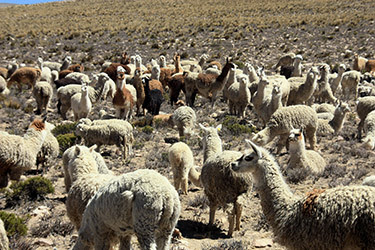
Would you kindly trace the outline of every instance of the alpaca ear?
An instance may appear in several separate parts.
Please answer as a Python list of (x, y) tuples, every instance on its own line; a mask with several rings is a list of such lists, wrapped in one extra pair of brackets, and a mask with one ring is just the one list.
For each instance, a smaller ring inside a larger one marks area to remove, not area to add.
[(254, 151), (259, 158), (262, 158), (262, 153), (260, 149), (256, 144), (249, 140), (245, 139), (245, 141), (247, 144), (247, 145), (251, 146)]
[(95, 144), (89, 148), (89, 151), (92, 152), (97, 148), (97, 145)]
[(300, 128), (301, 135), (302, 134), (303, 134), (304, 131), (303, 128)]
[(75, 155), (79, 155), (81, 151), (81, 150), (78, 145), (77, 147), (76, 145), (75, 150)]
[(217, 131), (220, 132), (222, 128), (222, 124), (219, 124), (216, 128)]
[(199, 123), (199, 126), (202, 130), (207, 131), (207, 129), (203, 124)]

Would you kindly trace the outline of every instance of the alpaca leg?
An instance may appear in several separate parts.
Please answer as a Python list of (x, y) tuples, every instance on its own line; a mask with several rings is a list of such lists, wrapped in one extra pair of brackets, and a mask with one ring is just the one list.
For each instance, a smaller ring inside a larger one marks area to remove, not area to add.
[(0, 174), (0, 188), (4, 188), (8, 186), (8, 182), (9, 182), (8, 178), (8, 174), (7, 171), (1, 171)]
[(279, 142), (278, 140), (277, 147), (277, 154), (280, 154), (285, 145), (286, 141), (287, 141), (288, 135), (280, 135)]
[(317, 139), (316, 140), (316, 135), (315, 130), (311, 131), (311, 130), (306, 129), (306, 134), (310, 144), (310, 148), (311, 150), (315, 150), (316, 141)]
[(360, 140), (362, 136), (361, 136), (364, 125), (364, 120), (366, 119), (362, 119), (358, 125), (358, 139)]
[(112, 245), (110, 240), (107, 238), (95, 238), (94, 243), (95, 247), (93, 248), (96, 250), (108, 250), (112, 249)]
[(18, 168), (12, 169), (14, 168), (10, 169), (9, 174), (10, 180), (12, 180), (19, 181), (21, 176), (23, 172), (23, 170)]
[(172, 233), (173, 229), (167, 228), (168, 229), (163, 229), (156, 231), (155, 235), (156, 239), (156, 243), (157, 247), (158, 250), (168, 250), (169, 248), (171, 236), (171, 231)]
[(64, 105), (64, 103), (61, 107), (60, 111), (62, 112), (60, 113), (63, 119), (65, 120), (67, 119), (66, 114), (68, 111), (70, 107), (69, 105)]
[(217, 204), (210, 204), (209, 222), (209, 224), (207, 225), (212, 226), (215, 220), (215, 216), (216, 210), (218, 206)]
[(120, 239), (120, 243), (119, 250), (131, 250), (131, 237), (130, 235), (128, 236), (122, 236)]
[(78, 237), (77, 241), (73, 248), (73, 250), (79, 249), (80, 250), (92, 250), (93, 248), (94, 247), (84, 244), (81, 238), (82, 237)]
[(233, 234), (234, 229), (235, 213), (235, 207), (233, 207), (231, 211), (231, 212), (228, 213), (228, 218), (229, 224), (228, 235), (230, 238)]
[[(154, 237), (154, 232), (151, 231), (151, 229), (147, 229), (146, 227), (145, 231), (140, 232), (136, 232), (136, 233), (140, 247), (143, 250), (156, 250), (156, 245)], [(150, 233), (147, 233), (148, 232)]]
[(187, 178), (182, 178), (181, 181), (181, 188), (184, 194), (187, 195), (188, 191), (188, 178), (186, 177)]
[(234, 209), (235, 208), (236, 223), (235, 230), (238, 231), (240, 230), (240, 226), (241, 220), (242, 210), (243, 208), (241, 204), (237, 202), (236, 201)]
[(127, 150), (128, 152), (128, 147), (125, 145), (127, 144), (126, 141), (126, 136), (124, 136), (123, 140), (124, 144), (123, 142), (124, 149), (123, 154), (124, 161), (126, 158), (127, 156), (128, 158), (128, 154)]

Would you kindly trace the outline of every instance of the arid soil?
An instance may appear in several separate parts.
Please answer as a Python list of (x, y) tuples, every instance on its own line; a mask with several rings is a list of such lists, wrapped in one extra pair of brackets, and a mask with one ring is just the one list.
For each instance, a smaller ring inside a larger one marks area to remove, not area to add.
[[(131, 40), (119, 32), (116, 43), (114, 38), (107, 34), (100, 38), (95, 35), (67, 40), (57, 36), (48, 38), (56, 41), (55, 45), (39, 46), (40, 39), (26, 37), (22, 39), (10, 38), (1, 42), (2, 49), (1, 66), (5, 66), (6, 62), (14, 58), (29, 65), (35, 65), (38, 55), (48, 60), (61, 61), (64, 55), (71, 55), (74, 63), (82, 63), (89, 75), (100, 72), (100, 65), (106, 60), (118, 61), (120, 53), (125, 50), (130, 54), (140, 53), (145, 63), (163, 53), (170, 59), (175, 51), (182, 53), (187, 57), (197, 57), (203, 53), (208, 53), (211, 57), (224, 63), (227, 56), (232, 57), (239, 64), (248, 61), (257, 66), (263, 66), (268, 70), (282, 54), (290, 51), (303, 55), (307, 70), (311, 65), (324, 62), (334, 66), (342, 62), (351, 67), (354, 51), (370, 58), (374, 56), (375, 41), (372, 31), (374, 22), (353, 27), (347, 26), (318, 28), (305, 25), (301, 27), (282, 27), (257, 30), (245, 33), (241, 39), (235, 40), (230, 37), (216, 37), (208, 31), (204, 31), (195, 37), (187, 37), (180, 43), (169, 43), (170, 47), (153, 48), (147, 39), (140, 38)], [(236, 231), (231, 239), (227, 237), (228, 223), (225, 211), (218, 210), (214, 228), (208, 228), (208, 202), (201, 188), (197, 188), (190, 184), (188, 195), (180, 195), (182, 206), (181, 214), (177, 227), (181, 232), (183, 238), (173, 240), (172, 249), (286, 249), (273, 241), (273, 234), (263, 215), (256, 189), (254, 189), (244, 207), (240, 231)], [(52, 166), (42, 171), (35, 169), (26, 173), (25, 178), (42, 175), (52, 181), (56, 191), (40, 201), (32, 202), (26, 200), (14, 207), (6, 207), (4, 195), (0, 193), (0, 208), (21, 216), (29, 215), (27, 237), (10, 238), (12, 249), (68, 249), (74, 245), (77, 235), (67, 216), (64, 203), (66, 196), (63, 178), (61, 155)], [(375, 173), (375, 154), (360, 147), (360, 142), (356, 139), (358, 119), (356, 115), (355, 100), (350, 100), (351, 111), (340, 134), (318, 138), (318, 150), (325, 158), (327, 166), (323, 176), (315, 178), (309, 178), (299, 183), (288, 183), (296, 195), (303, 195), (315, 188), (322, 189), (343, 185), (360, 184), (364, 177)], [(134, 154), (124, 161), (118, 149), (114, 146), (102, 146), (101, 151), (109, 168), (117, 174), (121, 174), (143, 168), (155, 169), (172, 181), (172, 174), (168, 161), (167, 151), (172, 137), (178, 139), (178, 130), (159, 124), (150, 134), (141, 127), (135, 127)], [(10, 100), (19, 104), (8, 108), (3, 101), (0, 110), (0, 129), (10, 133), (22, 135), (33, 116), (32, 108), (36, 108), (36, 104), (31, 95), (31, 90), (25, 90), (19, 94), (17, 89), (12, 89)], [(198, 122), (216, 126), (227, 119), (228, 107), (221, 99), (212, 111), (206, 99), (199, 97), (196, 102), (196, 110)], [(225, 149), (244, 151), (246, 147), (244, 139), (251, 136), (246, 133), (234, 134), (225, 125), (220, 133)], [(203, 155), (198, 125), (194, 136), (186, 140), (193, 151), (196, 165), (202, 167)], [(98, 119), (98, 111), (103, 109), (114, 115), (114, 109), (111, 101), (106, 101), (95, 105), (88, 118)], [(61, 124), (62, 118), (57, 113), (55, 96), (52, 101), (51, 110), (48, 114), (48, 121), (56, 125)], [(261, 130), (261, 124), (251, 109), (247, 109), (245, 119), (239, 124), (252, 124)], [(276, 157), (282, 169), (286, 166), (289, 156), (284, 152)], [(166, 100), (160, 110), (165, 113), (171, 113), (175, 109)], [(275, 154), (274, 141), (265, 147)], [(138, 249), (135, 237), (132, 246)], [(38, 212), (34, 212), (38, 208), (43, 208)], [(193, 39), (195, 46), (190, 46)], [(55, 48), (57, 53), (50, 53)], [(90, 45), (91, 50), (85, 50)], [(69, 119), (73, 120), (71, 112)], [(74, 46), (75, 50), (68, 50)], [(143, 119), (138, 117), (133, 120)]]

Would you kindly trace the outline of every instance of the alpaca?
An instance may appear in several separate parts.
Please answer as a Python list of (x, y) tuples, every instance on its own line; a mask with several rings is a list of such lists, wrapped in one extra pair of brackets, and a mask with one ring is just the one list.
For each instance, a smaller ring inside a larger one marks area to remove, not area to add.
[(184, 77), (186, 93), (186, 103), (193, 108), (194, 104), (195, 96), (198, 93), (203, 96), (211, 100), (211, 106), (213, 109), (218, 93), (222, 91), (228, 78), (230, 69), (235, 67), (233, 63), (227, 58), (226, 63), (220, 75), (210, 74), (196, 73), (188, 72), (184, 72)]
[(254, 150), (249, 154), (244, 154), (238, 160), (231, 163), (232, 170), (238, 173), (252, 173), (260, 198), (263, 211), (272, 228), (277, 241), (289, 249), (328, 249), (332, 250), (347, 249), (375, 249), (375, 188), (361, 185), (357, 186), (346, 186), (323, 190), (314, 190), (305, 197), (300, 197), (294, 194), (284, 180), (278, 164), (273, 156), (265, 149), (246, 139), (247, 144)]
[(289, 144), (289, 154), (290, 156), (286, 170), (289, 180), (293, 179), (297, 181), (301, 181), (310, 175), (321, 175), (325, 169), (326, 163), (323, 157), (317, 152), (313, 150), (305, 150), (305, 141), (302, 129), (292, 129), (289, 136), (288, 140)]
[(214, 224), (216, 209), (220, 206), (227, 208), (229, 225), (228, 236), (232, 236), (234, 230), (239, 230), (243, 203), (245, 198), (248, 194), (252, 187), (252, 180), (250, 175), (239, 175), (233, 172), (230, 167), (230, 162), (240, 157), (242, 153), (235, 151), (222, 151), (222, 143), (217, 131), (221, 129), (221, 125), (214, 127), (205, 128), (202, 124), (198, 124), (205, 134), (203, 141), (204, 157), (204, 164), (201, 173), (201, 182), (210, 204), (209, 226)]

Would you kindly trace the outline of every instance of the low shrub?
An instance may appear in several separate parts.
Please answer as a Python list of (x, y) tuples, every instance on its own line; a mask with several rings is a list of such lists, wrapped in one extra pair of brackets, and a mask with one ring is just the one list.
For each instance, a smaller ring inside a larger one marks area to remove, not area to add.
[(9, 213), (4, 211), (0, 211), (0, 219), (3, 220), (5, 229), (7, 232), (8, 237), (11, 237), (16, 235), (19, 236), (25, 236), (27, 233), (28, 227), (27, 229), (26, 222), (26, 218), (23, 218), (16, 215), (12, 213)]

